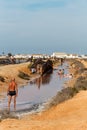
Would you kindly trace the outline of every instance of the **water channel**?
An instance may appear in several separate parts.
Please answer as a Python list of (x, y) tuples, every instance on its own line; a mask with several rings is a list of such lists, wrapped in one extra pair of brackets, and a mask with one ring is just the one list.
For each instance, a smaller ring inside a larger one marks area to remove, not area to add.
[[(69, 73), (68, 71), (68, 67), (67, 67), (68, 65), (66, 61), (62, 66), (58, 66), (57, 68), (53, 70), (52, 74), (48, 74), (43, 76), (44, 77), (38, 77), (40, 78), (33, 79), (30, 81), (29, 82), (26, 86), (23, 86), (19, 88), (19, 91), (17, 99), (17, 110), (16, 112), (20, 114), (27, 113), (32, 113), (36, 111), (37, 111), (37, 112), (42, 110), (43, 108), (44, 110), (44, 104), (50, 100), (50, 99), (56, 95), (58, 91), (61, 91), (64, 87), (64, 83), (68, 80), (70, 79), (66, 78), (60, 78), (57, 73), (60, 68), (65, 70), (65, 74)], [(6, 95), (4, 99), (0, 101), (0, 108), (4, 109), (3, 110), (7, 108), (7, 104), (8, 100), (6, 93), (5, 95)], [(11, 104), (11, 112), (13, 109), (13, 101)]]

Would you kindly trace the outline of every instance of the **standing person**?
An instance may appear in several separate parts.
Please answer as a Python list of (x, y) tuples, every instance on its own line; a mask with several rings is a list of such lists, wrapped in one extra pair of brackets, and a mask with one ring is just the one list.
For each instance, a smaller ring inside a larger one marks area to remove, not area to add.
[(12, 78), (11, 82), (10, 82), (7, 90), (8, 100), (8, 109), (10, 113), (10, 106), (12, 98), (13, 98), (14, 102), (14, 111), (16, 111), (16, 98), (18, 95), (18, 89), (16, 81), (15, 83), (15, 78)]

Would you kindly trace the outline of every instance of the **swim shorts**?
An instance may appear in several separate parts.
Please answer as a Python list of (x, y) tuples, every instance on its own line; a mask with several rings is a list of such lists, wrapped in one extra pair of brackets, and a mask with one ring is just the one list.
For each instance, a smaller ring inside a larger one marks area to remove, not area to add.
[(16, 95), (16, 91), (10, 91), (9, 90), (8, 95), (12, 96)]

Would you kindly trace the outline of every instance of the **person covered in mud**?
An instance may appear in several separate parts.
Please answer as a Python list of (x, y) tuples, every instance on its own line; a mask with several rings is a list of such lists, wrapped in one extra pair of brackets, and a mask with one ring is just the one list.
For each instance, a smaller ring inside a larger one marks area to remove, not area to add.
[(8, 101), (8, 110), (10, 113), (10, 107), (11, 101), (13, 98), (14, 104), (14, 111), (16, 111), (16, 98), (18, 95), (18, 89), (16, 81), (15, 83), (15, 78), (12, 78), (10, 83), (9, 83), (7, 91)]
[(63, 68), (62, 70), (62, 74), (63, 76), (65, 72)]
[(73, 74), (65, 74), (64, 77), (69, 78), (73, 78)]

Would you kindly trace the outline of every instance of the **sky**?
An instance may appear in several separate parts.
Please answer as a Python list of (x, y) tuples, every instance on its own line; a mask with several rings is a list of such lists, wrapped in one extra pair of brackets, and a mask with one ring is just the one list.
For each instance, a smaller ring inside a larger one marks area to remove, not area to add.
[(9, 53), (16, 54), (22, 54), (20, 53), (29, 54), (35, 53), (40, 54), (40, 53), (47, 54), (51, 54), (54, 52), (77, 53), (75, 54), (87, 54), (87, 0), (0, 0), (0, 53), (1, 55), (4, 51), (5, 54)]

